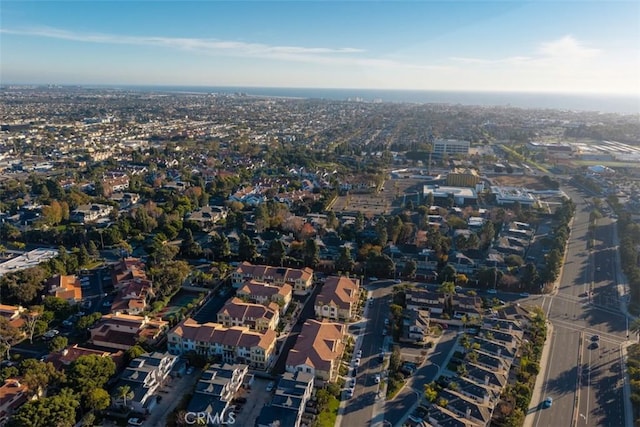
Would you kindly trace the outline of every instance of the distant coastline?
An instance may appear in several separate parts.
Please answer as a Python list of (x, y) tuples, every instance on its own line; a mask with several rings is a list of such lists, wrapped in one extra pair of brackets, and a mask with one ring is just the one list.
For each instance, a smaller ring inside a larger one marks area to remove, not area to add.
[(466, 105), (473, 106), (497, 106), (530, 109), (543, 109), (566, 110), (624, 114), (640, 114), (640, 97), (634, 96), (590, 94), (581, 95), (575, 94), (526, 93), (510, 92), (482, 92), (370, 89), (288, 88), (264, 87), (187, 86), (168, 85), (75, 85), (79, 87), (101, 89), (114, 89), (149, 92), (188, 93), (240, 94), (250, 96), (307, 99), (321, 99), (341, 101), (354, 100), (365, 102), (377, 102)]
[(590, 111), (607, 113), (640, 114), (640, 97), (607, 95), (584, 95), (483, 92), (428, 91), (416, 90), (339, 89), (289, 88), (249, 87), (148, 86), (135, 86), (119, 86), (123, 89), (146, 91), (215, 93), (242, 93), (248, 95), (290, 98), (344, 100), (361, 100), (365, 102), (375, 102), (416, 103), (455, 104), (485, 106), (506, 106), (524, 108)]

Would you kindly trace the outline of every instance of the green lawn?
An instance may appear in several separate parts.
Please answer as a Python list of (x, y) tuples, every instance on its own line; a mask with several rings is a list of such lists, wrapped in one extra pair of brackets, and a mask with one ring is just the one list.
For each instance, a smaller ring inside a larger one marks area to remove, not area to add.
[(339, 406), (340, 402), (335, 396), (331, 396), (326, 409), (318, 414), (317, 425), (319, 427), (334, 427), (336, 420)]

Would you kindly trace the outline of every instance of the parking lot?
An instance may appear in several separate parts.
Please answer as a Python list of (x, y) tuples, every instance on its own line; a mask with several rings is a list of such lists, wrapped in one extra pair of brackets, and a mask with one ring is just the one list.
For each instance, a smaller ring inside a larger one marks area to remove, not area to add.
[(243, 397), (247, 399), (245, 404), (237, 404), (238, 407), (235, 412), (236, 423), (245, 426), (253, 426), (263, 406), (270, 401), (272, 392), (265, 391), (270, 381), (269, 379), (255, 378), (253, 383), (250, 389), (241, 389), (237, 397)]

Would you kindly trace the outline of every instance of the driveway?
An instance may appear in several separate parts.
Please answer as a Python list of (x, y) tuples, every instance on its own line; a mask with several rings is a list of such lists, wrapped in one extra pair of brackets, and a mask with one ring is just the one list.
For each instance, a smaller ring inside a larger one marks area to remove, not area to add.
[(174, 378), (169, 380), (167, 384), (156, 391), (156, 395), (162, 396), (162, 400), (158, 403), (151, 413), (146, 419), (144, 425), (146, 427), (151, 427), (166, 426), (167, 418), (180, 402), (183, 396), (191, 393), (201, 374), (201, 370), (196, 369), (191, 375), (184, 375), (180, 378)]

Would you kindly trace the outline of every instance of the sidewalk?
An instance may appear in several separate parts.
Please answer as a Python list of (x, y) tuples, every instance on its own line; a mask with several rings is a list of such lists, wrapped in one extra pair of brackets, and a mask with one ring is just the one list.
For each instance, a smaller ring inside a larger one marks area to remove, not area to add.
[[(620, 307), (620, 311), (624, 314), (628, 322), (635, 319), (628, 311), (629, 294), (628, 283), (622, 269), (619, 250), (618, 251), (619, 241), (617, 221), (613, 231), (613, 240), (616, 248), (615, 253), (615, 260), (616, 282)], [(631, 402), (631, 396), (630, 379), (626, 370), (627, 356), (627, 348), (634, 343), (629, 340), (629, 332), (627, 329), (627, 341), (621, 345), (621, 354), (622, 364), (621, 369), (624, 369), (623, 377), (624, 381), (623, 386), (623, 390), (625, 414), (624, 416), (626, 427), (631, 427), (634, 425), (633, 414), (633, 410)]]

